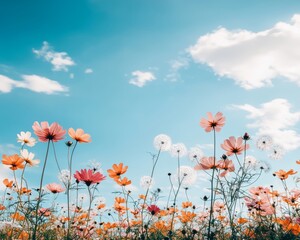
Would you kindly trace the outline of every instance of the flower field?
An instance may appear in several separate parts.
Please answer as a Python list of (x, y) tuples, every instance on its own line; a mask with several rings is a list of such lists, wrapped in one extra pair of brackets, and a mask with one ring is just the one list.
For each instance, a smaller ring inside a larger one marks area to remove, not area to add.
[[(0, 239), (40, 239), (168, 239), (279, 239), (300, 239), (300, 190), (297, 186), (297, 172), (300, 162), (295, 159), (295, 169), (282, 169), (269, 173), (280, 182), (282, 186), (275, 186), (271, 183), (257, 184), (270, 169), (267, 162), (260, 161), (248, 153), (249, 149), (269, 152), (270, 157), (277, 159), (281, 157), (283, 151), (278, 147), (274, 146), (272, 138), (268, 136), (260, 136), (255, 142), (248, 133), (221, 139), (222, 144), (215, 144), (219, 133), (228, 122), (221, 112), (215, 114), (209, 113), (200, 120), (200, 127), (211, 136), (213, 146), (209, 155), (204, 155), (201, 148), (195, 147), (188, 150), (183, 143), (173, 144), (169, 135), (161, 134), (154, 138), (153, 143), (156, 153), (152, 155), (153, 164), (148, 176), (141, 176), (140, 185), (143, 191), (133, 195), (129, 187), (132, 183), (126, 162), (117, 162), (112, 164), (110, 169), (101, 169), (99, 164), (95, 163), (83, 169), (74, 169), (74, 157), (81, 145), (91, 143), (91, 136), (82, 129), (64, 128), (57, 123), (35, 122), (32, 127), (33, 132), (22, 132), (16, 135), (21, 150), (10, 155), (2, 154), (2, 168), (9, 168), (13, 177), (2, 182), (4, 189), (0, 204)], [(158, 173), (161, 155), (170, 153), (176, 160), (176, 174), (168, 173), (169, 185), (168, 192), (162, 193), (160, 183), (155, 183), (154, 173)], [(209, 183), (208, 191), (198, 192), (201, 203), (193, 203), (189, 198), (189, 191), (198, 179), (196, 174), (204, 174)], [(114, 191), (114, 199), (109, 200), (114, 204), (107, 204), (101, 196), (101, 187), (108, 183), (108, 178), (120, 187), (120, 191)], [(56, 169), (51, 169), (58, 177), (56, 182), (49, 183), (45, 174), (50, 153), (54, 155)], [(64, 145), (67, 152), (66, 169), (61, 169), (62, 161), (58, 159), (59, 153), (55, 150), (58, 144)], [(39, 181), (32, 186), (28, 183), (31, 177), (26, 171), (33, 166), (40, 169)], [(45, 149), (44, 158), (39, 160), (35, 159), (35, 148), (38, 141), (41, 148)], [(183, 166), (181, 160), (187, 154), (193, 166)], [(160, 202), (163, 193), (166, 201)], [(79, 196), (82, 192), (86, 193), (85, 197)], [(185, 197), (178, 197), (182, 192)]]

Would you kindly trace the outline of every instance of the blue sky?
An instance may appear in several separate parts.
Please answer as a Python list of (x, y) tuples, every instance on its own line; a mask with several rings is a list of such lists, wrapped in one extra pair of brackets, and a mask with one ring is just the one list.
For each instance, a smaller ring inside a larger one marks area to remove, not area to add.
[[(212, 142), (212, 135), (204, 132), (199, 126), (199, 120), (209, 111), (213, 112), (222, 111), (227, 119), (226, 125), (218, 137), (218, 144), (230, 136), (239, 136), (247, 131), (253, 136), (267, 134), (273, 136), (275, 142), (285, 148), (287, 152), (282, 160), (269, 160), (264, 153), (257, 152), (258, 156), (272, 165), (272, 172), (282, 168), (293, 168), (298, 157), (300, 108), (298, 104), (300, 80), (300, 54), (297, 42), (300, 38), (300, 2), (290, 0), (288, 4), (280, 1), (252, 1), (248, 3), (241, 1), (126, 1), (53, 1), (3, 1), (0, 11), (0, 23), (2, 34), (0, 41), (0, 107), (2, 111), (0, 147), (1, 153), (19, 151), (15, 135), (21, 131), (30, 131), (34, 121), (58, 122), (65, 128), (82, 128), (92, 136), (92, 143), (80, 146), (77, 150), (74, 169), (84, 168), (89, 160), (101, 161), (104, 171), (114, 163), (123, 162), (129, 166), (128, 177), (133, 179), (134, 185), (138, 187), (140, 176), (151, 174), (151, 159), (148, 152), (155, 152), (152, 143), (154, 137), (161, 133), (169, 134), (174, 142), (183, 142), (189, 148), (199, 144), (207, 155), (211, 155), (213, 150), (206, 146)], [(176, 161), (165, 153), (158, 165), (157, 181), (166, 182), (166, 173), (176, 170)], [(57, 181), (54, 160), (48, 164), (47, 182)], [(62, 165), (66, 164), (66, 150), (62, 142), (57, 144)], [(40, 142), (32, 151), (42, 160), (46, 146)], [(108, 195), (114, 182), (107, 180), (103, 185), (103, 196)], [(39, 168), (31, 170), (33, 186), (40, 173)], [(188, 159), (184, 158), (181, 165), (192, 165)]]

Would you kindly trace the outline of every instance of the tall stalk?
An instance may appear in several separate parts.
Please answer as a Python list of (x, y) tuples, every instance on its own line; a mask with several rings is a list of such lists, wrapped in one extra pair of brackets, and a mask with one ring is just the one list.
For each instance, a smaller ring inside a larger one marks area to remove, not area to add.
[(52, 140), (48, 140), (47, 148), (46, 153), (45, 159), (44, 163), (41, 177), (40, 182), (39, 191), (39, 195), (37, 200), (37, 204), (35, 213), (36, 219), (33, 232), (32, 239), (32, 240), (36, 240), (37, 238), (36, 233), (37, 235), (38, 219), (39, 221), (38, 212), (41, 200), (42, 192), (43, 180), (46, 167), (48, 157), (50, 142)]
[(215, 128), (213, 128), (214, 138), (214, 156), (213, 154), (214, 162), (212, 175), (211, 182), (211, 196), (210, 213), (209, 218), (208, 235), (208, 240), (213, 239), (212, 235), (211, 234), (211, 227), (213, 220), (213, 214), (214, 196), (214, 175), (216, 170), (215, 166), (216, 158), (216, 135)]

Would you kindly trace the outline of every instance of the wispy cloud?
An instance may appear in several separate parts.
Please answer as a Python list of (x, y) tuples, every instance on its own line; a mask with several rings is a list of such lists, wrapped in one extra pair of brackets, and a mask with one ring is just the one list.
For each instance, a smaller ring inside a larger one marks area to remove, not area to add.
[(68, 71), (68, 67), (75, 65), (75, 63), (69, 55), (65, 52), (55, 52), (52, 47), (47, 43), (49, 42), (44, 41), (43, 44), (42, 48), (39, 50), (33, 49), (33, 53), (34, 53), (39, 57), (41, 57), (45, 59), (46, 61), (51, 63), (53, 67), (53, 71)]
[(147, 82), (150, 82), (156, 79), (156, 78), (152, 72), (148, 71), (140, 71), (138, 70), (131, 73), (132, 77), (129, 82), (129, 83), (138, 87), (144, 87)]
[(284, 77), (290, 81), (295, 83), (300, 86), (300, 50), (299, 46), (300, 38), (300, 15), (294, 15), (291, 19), (290, 23), (280, 22), (276, 23), (273, 27), (264, 31), (257, 32), (253, 32), (243, 29), (232, 31), (222, 27), (213, 32), (200, 37), (195, 45), (192, 46), (187, 50), (195, 62), (208, 65), (214, 70), (217, 75), (227, 77), (232, 79), (240, 86), (248, 90), (272, 85), (272, 80), (279, 76)]
[(87, 74), (89, 74), (93, 73), (93, 69), (89, 68), (87, 68), (87, 70), (86, 68), (84, 72)]
[(296, 131), (292, 129), (300, 120), (300, 112), (291, 112), (292, 105), (285, 99), (275, 99), (271, 101), (261, 104), (260, 107), (255, 107), (249, 104), (239, 105), (233, 105), (237, 108), (248, 112), (247, 118), (253, 120), (252, 122), (247, 125), (247, 127), (256, 129), (258, 130), (257, 135), (270, 135), (275, 143), (282, 146), (286, 150), (293, 150), (300, 147), (300, 135)]
[(0, 147), (0, 152), (1, 156), (3, 154), (9, 155), (17, 153), (19, 153), (20, 150), (21, 149), (13, 144), (1, 144)]
[(34, 92), (49, 94), (54, 94), (62, 92), (68, 92), (68, 87), (62, 85), (56, 81), (40, 76), (36, 75), (22, 75), (22, 81), (17, 81), (3, 75), (0, 75), (0, 92), (4, 93), (8, 93), (11, 92), (13, 88), (24, 88), (30, 90)]
[(171, 61), (171, 67), (168, 74), (166, 75), (166, 79), (170, 81), (174, 82), (179, 80), (181, 76), (180, 74), (180, 70), (181, 70), (188, 67), (189, 63), (189, 62), (188, 58), (184, 57), (181, 57), (175, 60)]

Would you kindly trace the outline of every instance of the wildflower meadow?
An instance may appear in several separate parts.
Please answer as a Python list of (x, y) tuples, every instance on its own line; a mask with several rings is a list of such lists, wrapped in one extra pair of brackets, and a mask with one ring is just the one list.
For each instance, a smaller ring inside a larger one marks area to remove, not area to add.
[[(20, 151), (10, 155), (2, 154), (2, 168), (9, 168), (13, 175), (12, 179), (4, 179), (2, 183), (5, 187), (0, 206), (0, 239), (167, 239), (299, 239), (300, 233), (300, 190), (297, 186), (297, 178), (291, 186), (286, 181), (296, 175), (297, 171), (293, 169), (280, 169), (272, 174), (281, 181), (282, 186), (279, 190), (271, 185), (265, 187), (255, 183), (269, 171), (268, 163), (258, 161), (254, 156), (248, 155), (249, 149), (253, 148), (257, 151), (267, 151), (273, 148), (272, 137), (262, 136), (254, 142), (248, 132), (237, 136), (230, 136), (219, 145), (215, 144), (219, 132), (228, 124), (224, 115), (220, 112), (213, 114), (209, 112), (206, 117), (201, 118), (199, 125), (204, 129), (203, 133), (212, 135), (213, 150), (206, 156), (198, 146), (188, 150), (183, 143), (173, 144), (171, 138), (165, 134), (158, 134), (153, 141), (153, 146), (156, 151), (152, 156), (153, 164), (148, 176), (141, 176), (140, 185), (145, 190), (134, 196), (129, 187), (132, 183), (131, 177), (127, 173), (128, 167), (125, 162), (116, 162), (108, 169), (103, 169), (95, 163), (89, 167), (78, 169), (73, 169), (73, 158), (83, 145), (91, 142), (91, 136), (82, 129), (65, 129), (57, 123), (35, 122), (32, 127), (33, 134), (28, 131), (17, 134)], [(177, 169), (175, 174), (169, 173), (169, 192), (162, 193), (159, 183), (155, 183), (154, 175), (160, 164), (160, 156), (168, 153), (177, 159), (174, 163)], [(209, 181), (208, 194), (198, 191), (200, 202), (195, 203), (189, 200), (188, 191), (198, 179), (196, 175), (200, 172), (204, 173)], [(114, 191), (113, 204), (108, 205), (101, 195), (101, 186), (113, 182), (120, 186), (120, 191)], [(56, 169), (50, 169), (58, 176), (56, 182), (49, 182), (45, 176), (50, 154), (54, 154)], [(32, 167), (40, 168), (39, 182), (32, 186), (28, 183), (31, 177), (26, 171)], [(56, 150), (57, 144), (63, 144), (68, 158), (62, 158)], [(44, 158), (39, 160), (35, 159), (35, 147), (44, 148)], [(182, 165), (183, 159), (188, 154), (191, 165)], [(85, 205), (79, 192), (87, 192)], [(178, 199), (179, 192), (185, 192), (186, 199)], [(164, 194), (167, 199), (163, 206), (159, 201)], [(273, 151), (273, 158), (278, 157), (278, 153)], [(295, 159), (295, 169), (300, 162)]]

